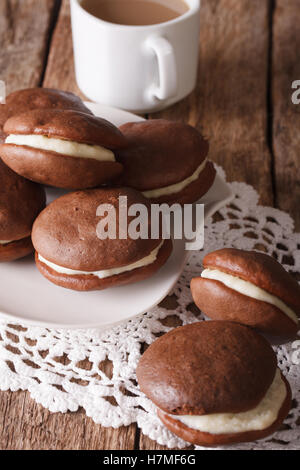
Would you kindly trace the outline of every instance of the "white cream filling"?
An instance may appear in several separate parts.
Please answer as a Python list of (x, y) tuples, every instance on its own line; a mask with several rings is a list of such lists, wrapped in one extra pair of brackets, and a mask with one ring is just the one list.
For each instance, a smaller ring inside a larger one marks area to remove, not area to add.
[(55, 271), (59, 273), (66, 274), (71, 276), (80, 275), (93, 275), (101, 279), (107, 278), (116, 275), (129, 271), (130, 271), (152, 264), (157, 258), (157, 256), (164, 242), (162, 242), (159, 246), (152, 251), (149, 255), (136, 262), (126, 266), (118, 268), (114, 268), (105, 270), (95, 271), (90, 272), (70, 269), (57, 265), (47, 260), (38, 253), (38, 258), (41, 262), (45, 264)]
[(285, 303), (275, 296), (247, 281), (243, 280), (236, 276), (231, 275), (215, 269), (205, 269), (200, 276), (203, 278), (210, 279), (222, 282), (226, 286), (242, 294), (260, 301), (264, 301), (277, 307), (278, 308), (297, 324), (298, 324), (298, 320), (297, 316), (293, 310), (288, 307)]
[(271, 426), (276, 421), (279, 412), (286, 398), (287, 393), (286, 386), (281, 376), (280, 370), (277, 369), (273, 382), (261, 402), (253, 409), (245, 412), (235, 413), (221, 413), (206, 415), (190, 415), (176, 416), (172, 415), (172, 417), (189, 427), (189, 428), (212, 434), (224, 434), (263, 430)]
[(52, 151), (61, 154), (73, 157), (86, 158), (95, 159), (99, 161), (115, 161), (115, 157), (113, 152), (101, 146), (85, 144), (56, 138), (52, 138), (42, 135), (23, 135), (9, 135), (4, 142), (7, 144), (13, 144), (23, 146), (27, 146), (41, 150)]
[(180, 182), (163, 188), (151, 190), (143, 192), (143, 195), (148, 198), (156, 198), (167, 195), (175, 194), (181, 191), (190, 184), (198, 179), (201, 172), (205, 169), (208, 159), (205, 159), (202, 163), (191, 176)]
[(14, 240), (7, 241), (5, 240), (0, 240), (0, 245), (6, 245), (13, 242)]

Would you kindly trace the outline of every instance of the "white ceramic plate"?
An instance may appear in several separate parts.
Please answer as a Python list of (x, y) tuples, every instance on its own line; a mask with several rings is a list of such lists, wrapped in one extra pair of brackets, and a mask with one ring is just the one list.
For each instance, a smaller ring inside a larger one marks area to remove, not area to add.
[[(32, 256), (15, 262), (0, 264), (0, 317), (8, 320), (20, 322), (25, 325), (72, 329), (76, 328), (85, 329), (91, 328), (106, 329), (147, 311), (158, 304), (172, 289), (181, 275), (186, 259), (186, 253), (184, 249), (184, 241), (175, 241), (173, 253), (164, 267), (150, 279), (132, 285), (112, 288), (103, 291), (89, 292), (77, 292), (64, 289), (53, 285), (40, 274), (36, 267)], [(213, 186), (203, 199), (205, 206), (205, 217), (210, 216), (231, 200), (233, 196), (229, 187), (218, 175)], [(86, 103), (96, 115), (103, 117), (119, 126), (126, 122), (141, 121), (143, 118), (124, 111), (92, 103)], [(48, 203), (66, 192), (56, 189), (47, 189)]]

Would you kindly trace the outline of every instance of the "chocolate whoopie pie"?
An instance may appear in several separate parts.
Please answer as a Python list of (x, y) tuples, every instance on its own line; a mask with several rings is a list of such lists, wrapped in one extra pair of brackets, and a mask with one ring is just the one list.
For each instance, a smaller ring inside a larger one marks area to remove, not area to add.
[(6, 137), (3, 128), (6, 121), (14, 115), (36, 109), (71, 109), (83, 112), (88, 114), (92, 114), (90, 110), (85, 106), (81, 99), (72, 93), (48, 88), (31, 88), (13, 92), (6, 97), (6, 104), (0, 106), (0, 143), (4, 142)]
[(31, 232), (33, 223), (36, 217), (45, 206), (45, 191), (41, 186), (31, 182), (21, 177), (16, 174), (0, 161), (0, 262), (11, 261), (25, 256), (32, 252), (33, 248), (31, 240)]
[(216, 172), (212, 163), (207, 158), (209, 147), (208, 143), (194, 127), (178, 122), (160, 119), (122, 125), (120, 129), (128, 141), (128, 147), (117, 154), (117, 159), (124, 167), (124, 172), (119, 180), (121, 184), (132, 187), (140, 191), (155, 203), (194, 203), (207, 192), (213, 184)]
[(250, 328), (236, 323), (221, 321), (210, 321), (191, 324), (175, 329), (156, 340), (146, 351), (138, 364), (137, 377), (141, 389), (154, 403), (158, 408), (158, 415), (168, 429), (184, 440), (197, 445), (206, 446), (224, 445), (257, 440), (272, 434), (281, 424), (289, 412), (291, 405), (291, 393), (290, 386), (277, 367), (276, 356), (268, 342), (260, 335)]
[(19, 174), (33, 181), (57, 187), (68, 189), (83, 189), (97, 186), (106, 183), (120, 175), (122, 171), (122, 165), (116, 161), (113, 151), (124, 146), (126, 142), (120, 131), (112, 124), (103, 119), (74, 110), (57, 110), (39, 109), (15, 116), (6, 121), (3, 131), (8, 135), (4, 144), (0, 145), (0, 156), (9, 167)]
[(200, 277), (194, 278), (191, 282), (191, 291), (196, 305), (209, 317), (216, 320), (229, 320), (248, 325), (275, 336), (287, 337), (294, 336), (298, 330), (298, 317), (300, 313), (300, 287), (296, 280), (273, 258), (263, 253), (252, 251), (246, 251), (235, 249), (223, 249), (208, 254), (203, 261), (204, 270)]
[[(99, 290), (114, 286), (137, 282), (151, 276), (163, 266), (172, 252), (172, 244), (171, 240), (153, 239), (131, 239), (125, 234), (124, 239), (116, 234), (116, 239), (108, 238), (104, 240), (97, 236), (97, 226), (101, 219), (96, 215), (98, 207), (103, 204), (109, 204), (114, 208), (116, 216), (116, 227), (119, 227), (119, 219), (120, 215), (119, 196), (127, 197), (127, 207), (137, 203), (147, 205), (149, 214), (148, 227), (150, 227), (150, 205), (148, 200), (135, 190), (127, 188), (121, 188), (105, 189), (98, 189), (71, 193), (56, 200), (45, 209), (36, 220), (33, 229), (32, 238), (36, 253), (36, 263), (39, 270), (48, 280), (62, 287), (80, 291)], [(132, 218), (127, 219), (129, 225)]]

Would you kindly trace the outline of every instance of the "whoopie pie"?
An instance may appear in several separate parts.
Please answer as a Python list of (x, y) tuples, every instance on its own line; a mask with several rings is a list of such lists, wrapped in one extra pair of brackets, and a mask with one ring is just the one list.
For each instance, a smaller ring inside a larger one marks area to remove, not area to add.
[(142, 192), (144, 196), (156, 203), (178, 203), (182, 204), (195, 202), (205, 194), (213, 184), (216, 172), (213, 163), (207, 159), (209, 144), (195, 128), (183, 123), (159, 119), (133, 123), (128, 123), (120, 127), (120, 129), (128, 141), (128, 147), (117, 154), (117, 159), (124, 167), (124, 171), (120, 178), (119, 182), (123, 184), (134, 188)]
[(298, 317), (300, 313), (300, 287), (296, 280), (272, 257), (261, 252), (232, 249), (223, 249), (208, 254), (203, 261), (204, 270), (200, 277), (194, 278), (191, 282), (191, 291), (196, 305), (209, 317), (216, 320), (229, 320), (245, 324), (272, 335), (284, 337), (294, 336), (298, 330)]
[(5, 123), (4, 132), (8, 135), (4, 144), (0, 145), (0, 155), (4, 162), (17, 173), (33, 181), (67, 189), (83, 189), (97, 186), (106, 183), (115, 178), (122, 172), (122, 165), (115, 160), (114, 150), (119, 149), (126, 144), (125, 139), (117, 128), (106, 120), (74, 110), (41, 109), (31, 111), (12, 117)]
[[(172, 251), (172, 240), (152, 239), (133, 239), (124, 234), (120, 236), (117, 229), (116, 234), (106, 238), (99, 236), (98, 225), (102, 219), (97, 215), (98, 206), (109, 205), (115, 212), (108, 212), (108, 224), (113, 227), (113, 217), (116, 223), (115, 227), (119, 228), (120, 210), (120, 196), (126, 197), (128, 208), (133, 204), (143, 204), (147, 207), (149, 216), (146, 221), (150, 234), (150, 205), (148, 200), (135, 190), (127, 188), (101, 188), (92, 190), (80, 191), (66, 195), (54, 201), (41, 213), (35, 222), (32, 235), (33, 244), (36, 251), (36, 263), (39, 270), (48, 280), (62, 287), (80, 291), (99, 290), (114, 286), (137, 282), (151, 276), (165, 264)], [(126, 221), (130, 224), (133, 218), (126, 215)]]
[(0, 161), (0, 262), (11, 261), (25, 256), (32, 252), (33, 248), (31, 240), (31, 231), (34, 220), (45, 206), (46, 199), (44, 190), (41, 186), (31, 182), (19, 176), (7, 167), (4, 163)]
[(36, 109), (71, 109), (83, 112), (88, 114), (92, 114), (90, 110), (86, 107), (80, 98), (75, 95), (75, 94), (54, 89), (44, 88), (31, 88), (13, 92), (6, 97), (6, 103), (0, 106), (0, 143), (4, 142), (6, 136), (3, 129), (5, 122), (11, 117), (17, 114)]
[(158, 415), (167, 428), (181, 438), (196, 445), (207, 446), (217, 446), (257, 440), (272, 434), (281, 424), (289, 412), (291, 405), (291, 393), (290, 386), (277, 367), (276, 356), (268, 342), (260, 335), (246, 326), (226, 321), (209, 321), (195, 323), (175, 329), (156, 340), (146, 351), (140, 360), (137, 370), (137, 377), (141, 389), (154, 403), (158, 409)]

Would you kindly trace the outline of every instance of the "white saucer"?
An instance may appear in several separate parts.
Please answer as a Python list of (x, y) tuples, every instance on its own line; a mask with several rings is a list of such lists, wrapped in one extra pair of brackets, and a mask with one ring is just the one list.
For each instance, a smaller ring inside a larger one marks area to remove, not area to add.
[[(38, 272), (32, 256), (10, 263), (0, 263), (0, 318), (32, 326), (40, 326), (52, 328), (83, 329), (96, 328), (104, 330), (147, 311), (158, 304), (173, 288), (180, 276), (184, 267), (187, 255), (184, 249), (185, 241), (175, 241), (173, 253), (164, 267), (150, 279), (132, 285), (113, 288), (104, 291), (88, 292), (77, 292), (68, 290), (55, 286), (48, 281)], [(205, 203), (205, 217), (209, 216), (231, 201), (233, 196), (230, 188), (218, 175), (213, 186), (203, 199)], [(92, 103), (86, 103), (96, 115), (103, 117), (119, 126), (129, 121), (141, 121), (143, 118), (124, 111)], [(48, 202), (66, 192), (52, 188), (47, 190)]]

